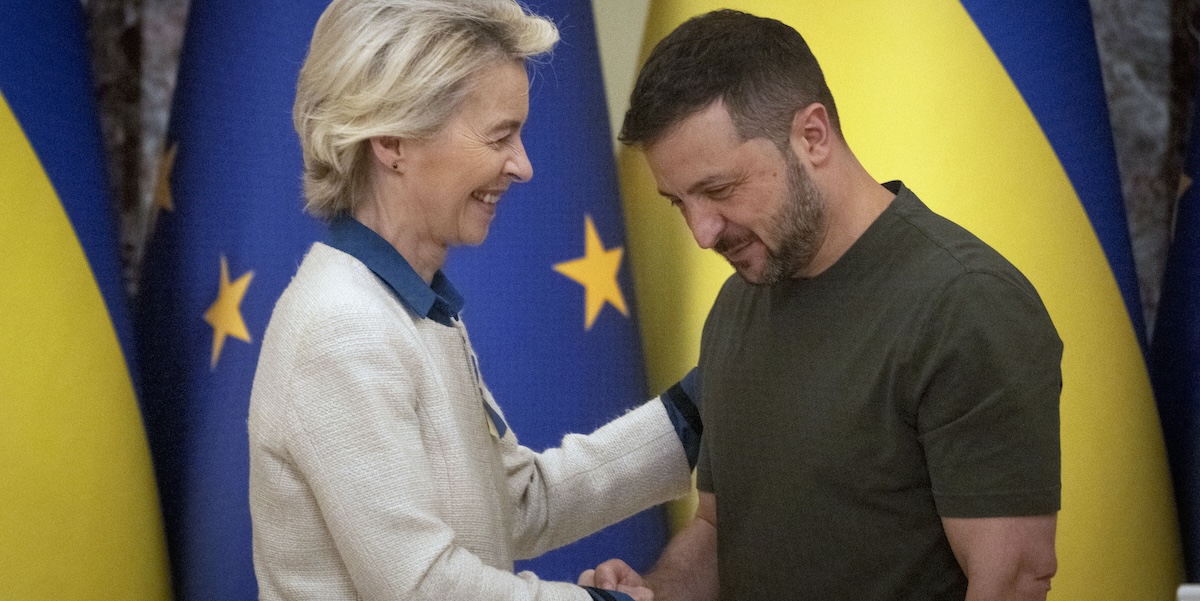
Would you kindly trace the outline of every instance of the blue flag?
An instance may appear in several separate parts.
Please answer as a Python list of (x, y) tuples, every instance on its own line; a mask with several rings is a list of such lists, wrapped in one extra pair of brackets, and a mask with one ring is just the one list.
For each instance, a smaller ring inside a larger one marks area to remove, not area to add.
[(0, 599), (58, 598), (83, 599), (102, 593), (124, 599), (165, 599), (170, 597), (163, 530), (149, 453), (129, 366), (133, 365), (132, 334), (118, 256), (118, 230), (107, 188), (103, 147), (91, 75), (84, 15), (78, 0), (51, 0), (35, 3), (0, 0), (0, 143), (0, 458)]
[[(324, 235), (321, 225), (301, 213), (301, 154), (290, 120), (296, 77), (325, 0), (298, 2), (281, 12), (274, 3), (217, 0), (192, 4), (182, 57), (154, 232), (149, 242), (138, 306), (139, 349), (143, 352), (146, 413), (162, 493), (177, 599), (256, 599), (251, 552), (246, 422), (253, 372), (270, 312), (311, 243)], [(468, 300), (464, 313), (487, 381), (523, 444), (536, 449), (557, 445), (564, 432), (591, 431), (643, 399), (646, 393), (629, 277), (623, 253), (623, 228), (590, 6), (585, 0), (531, 6), (560, 25), (563, 39), (549, 64), (533, 67), (530, 117), (524, 138), (536, 174), (533, 183), (517, 186), (506, 196), (483, 248), (454, 250), (445, 271)], [(656, 509), (525, 566), (544, 578), (574, 580), (580, 571), (612, 556), (622, 556), (638, 567), (648, 567), (666, 540), (665, 513)]]
[(1150, 353), (1150, 368), (1168, 452), (1180, 522), (1188, 580), (1200, 583), (1200, 188), (1196, 184), (1200, 179), (1200, 104), (1193, 116), (1185, 176), (1187, 187), (1178, 204), (1173, 237), (1167, 261)]
[[(523, 445), (538, 450), (557, 445), (566, 432), (590, 432), (645, 399), (647, 392), (625, 241), (623, 218), (591, 5), (588, 0), (542, 0), (527, 3), (531, 11), (549, 17), (559, 27), (561, 38), (549, 63), (532, 67), (529, 113), (522, 138), (535, 173), (531, 182), (513, 187), (501, 203), (488, 238), (481, 247), (452, 250), (445, 271), (468, 301), (462, 314), (480, 358), (483, 375)], [(578, 542), (519, 565), (546, 579), (575, 581), (580, 571), (616, 555), (640, 570), (652, 566), (669, 534), (665, 509), (654, 508)]]
[(252, 562), (248, 483), (247, 415), (252, 382), (262, 337), (273, 307), (308, 248), (324, 231), (320, 223), (302, 213), (301, 152), (290, 118), (296, 79), (317, 19), (326, 1), (295, 2), (282, 9), (277, 3), (217, 0), (191, 3), (160, 186), (137, 305), (138, 343), (142, 358), (145, 414), (163, 503), (176, 597), (181, 601), (216, 599), (234, 601), (258, 598)]
[[(1026, 0), (963, 0), (962, 3), (1007, 71), (1052, 146), (1077, 193), (1108, 260), (1140, 344), (1144, 347), (1146, 330), (1113, 142), (1089, 7), (1086, 2), (1030, 2)], [(1040, 39), (1052, 32), (1056, 42), (1051, 53)]]

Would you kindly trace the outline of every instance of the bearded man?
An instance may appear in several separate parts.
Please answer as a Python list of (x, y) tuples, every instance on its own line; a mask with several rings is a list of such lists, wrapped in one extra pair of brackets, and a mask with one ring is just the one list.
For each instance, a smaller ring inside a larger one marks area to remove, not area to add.
[(701, 497), (695, 520), (671, 542), (655, 569), (644, 579), (616, 559), (582, 576), (598, 586), (649, 585), (659, 600), (838, 600), (1045, 599), (1056, 565), (1054, 538), (1060, 499), (1059, 404), (1062, 342), (1031, 283), (1001, 255), (961, 227), (933, 213), (902, 182), (878, 183), (855, 157), (842, 134), (835, 104), (820, 67), (799, 32), (777, 21), (725, 9), (693, 18), (658, 44), (639, 76), (622, 130), (622, 141), (643, 150), (661, 194), (678, 208), (700, 247), (721, 253), (736, 269), (719, 294), (704, 327), (698, 373), (704, 431), (696, 479)]

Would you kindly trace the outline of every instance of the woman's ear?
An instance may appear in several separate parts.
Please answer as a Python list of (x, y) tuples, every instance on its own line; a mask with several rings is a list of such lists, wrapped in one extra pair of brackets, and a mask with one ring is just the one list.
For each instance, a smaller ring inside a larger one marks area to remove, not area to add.
[(377, 162), (385, 169), (389, 169), (397, 172), (401, 172), (404, 165), (404, 144), (401, 138), (393, 136), (377, 136), (370, 138), (371, 150)]

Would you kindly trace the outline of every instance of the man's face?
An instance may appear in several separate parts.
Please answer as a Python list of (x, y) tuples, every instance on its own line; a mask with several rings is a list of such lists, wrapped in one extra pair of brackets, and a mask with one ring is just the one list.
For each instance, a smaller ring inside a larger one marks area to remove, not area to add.
[(760, 138), (742, 141), (724, 105), (718, 102), (678, 123), (645, 151), (660, 192), (680, 210), (700, 248), (710, 248), (723, 256), (747, 282), (768, 286), (794, 276), (812, 261), (824, 238), (827, 222), (824, 199), (791, 149), (783, 153), (772, 141)]

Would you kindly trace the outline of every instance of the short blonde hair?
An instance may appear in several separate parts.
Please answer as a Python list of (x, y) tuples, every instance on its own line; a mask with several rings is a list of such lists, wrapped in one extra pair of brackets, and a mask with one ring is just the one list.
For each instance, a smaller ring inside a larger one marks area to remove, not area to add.
[(368, 140), (379, 135), (419, 139), (433, 135), (446, 124), (464, 100), (469, 82), (476, 74), (502, 60), (522, 61), (550, 51), (558, 40), (558, 30), (548, 19), (530, 14), (514, 0), (333, 0), (319, 19), (298, 82), (292, 118), (303, 149), (306, 211), (324, 220), (352, 212), (367, 183)]

